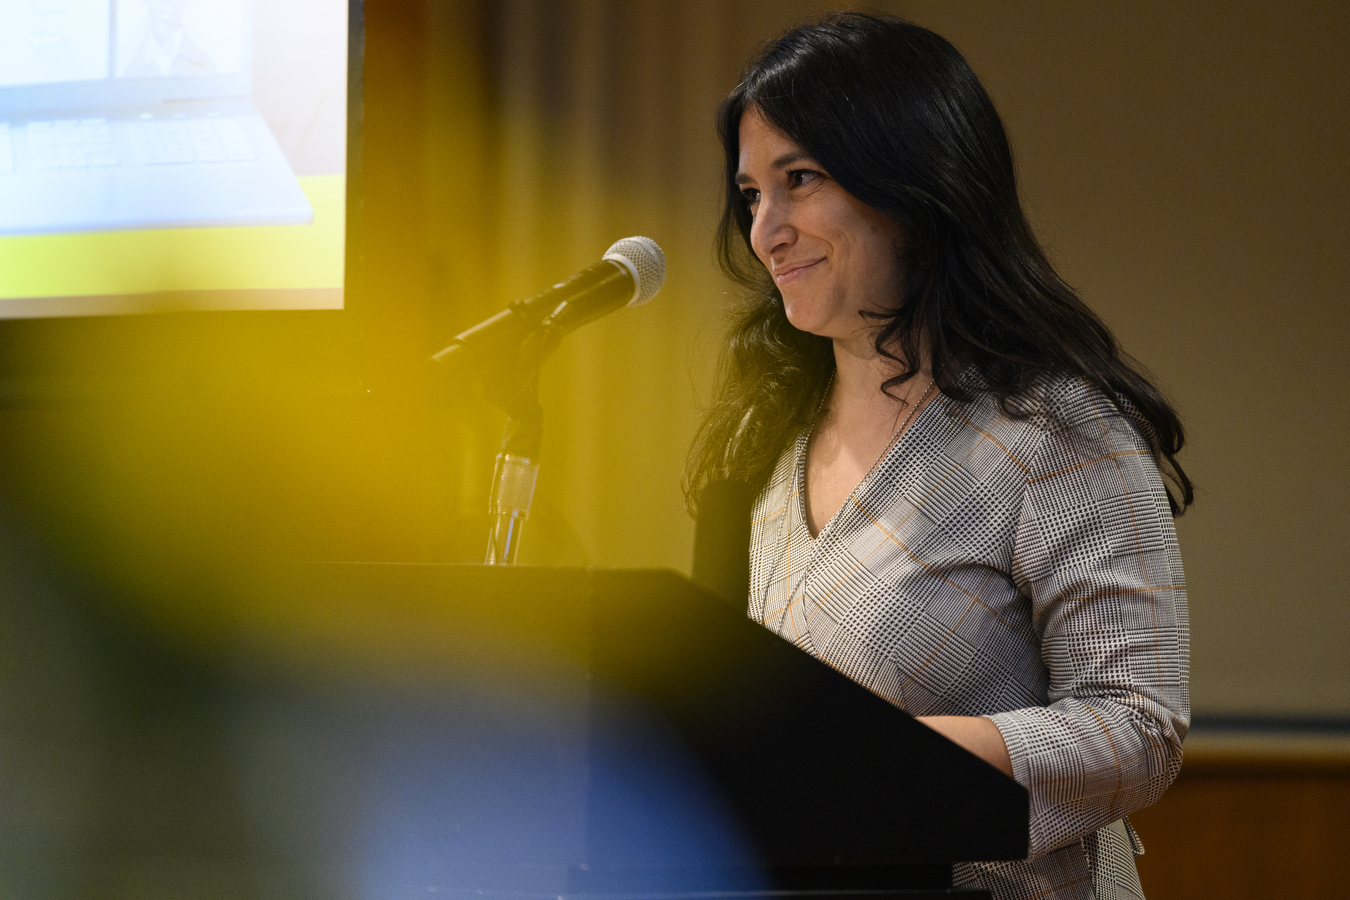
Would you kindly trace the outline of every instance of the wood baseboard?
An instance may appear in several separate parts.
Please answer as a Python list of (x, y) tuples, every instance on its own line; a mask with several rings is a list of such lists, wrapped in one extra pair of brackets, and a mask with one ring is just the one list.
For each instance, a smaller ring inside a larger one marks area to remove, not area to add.
[(1159, 803), (1130, 817), (1147, 850), (1137, 863), (1148, 900), (1272, 900), (1288, 898), (1350, 898), (1350, 882), (1343, 861), (1350, 852), (1350, 741), (1344, 736), (1293, 738), (1288, 736), (1238, 735), (1188, 740), (1181, 774)]

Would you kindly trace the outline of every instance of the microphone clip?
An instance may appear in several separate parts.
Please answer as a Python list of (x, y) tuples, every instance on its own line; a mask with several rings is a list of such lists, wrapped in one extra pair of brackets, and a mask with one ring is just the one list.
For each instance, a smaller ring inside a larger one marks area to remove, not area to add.
[(562, 339), (563, 331), (549, 315), (535, 326), (509, 361), (484, 374), (483, 392), (489, 403), (507, 414), (508, 419), (495, 465), (489, 502), (489, 513), (492, 518), (485, 561), (489, 565), (515, 565), (519, 551), (521, 532), (529, 514), (539, 469), (539, 458), (543, 434), (543, 411), (538, 400), (540, 368)]

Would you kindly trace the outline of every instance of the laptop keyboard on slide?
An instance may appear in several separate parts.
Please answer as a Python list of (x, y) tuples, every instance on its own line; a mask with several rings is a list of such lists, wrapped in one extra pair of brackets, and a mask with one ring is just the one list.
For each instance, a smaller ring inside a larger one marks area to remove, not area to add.
[(144, 165), (244, 162), (255, 160), (255, 153), (240, 122), (233, 118), (202, 117), (131, 122), (128, 129), (131, 154), (127, 152), (127, 142), (115, 140), (114, 125), (103, 118), (68, 119), (31, 121), (19, 128), (0, 124), (0, 169), (13, 169), (13, 153), (8, 139), (20, 131), (26, 132), (29, 159), (34, 170), (80, 169), (121, 165), (128, 157)]
[(119, 116), (86, 112), (0, 119), (0, 235), (140, 228), (304, 224), (313, 221), (313, 210), (264, 120), (246, 102), (234, 102), (226, 109), (217, 108), (156, 113), (134, 110)]

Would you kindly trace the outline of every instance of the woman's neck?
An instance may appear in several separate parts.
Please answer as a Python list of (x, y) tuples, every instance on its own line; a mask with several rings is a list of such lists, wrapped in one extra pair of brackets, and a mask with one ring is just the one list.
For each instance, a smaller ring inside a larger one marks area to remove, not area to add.
[(846, 342), (835, 340), (834, 345), (836, 368), (833, 388), (828, 402), (835, 412), (849, 418), (860, 414), (870, 418), (874, 416), (894, 413), (913, 404), (928, 386), (932, 378), (930, 367), (925, 360), (915, 375), (906, 382), (893, 388), (889, 396), (883, 389), (885, 382), (901, 373), (906, 367), (902, 358), (898, 361), (878, 354), (872, 344), (860, 348), (857, 342)]
[(932, 384), (927, 365), (922, 367), (916, 375), (887, 394), (883, 389), (884, 383), (904, 370), (903, 364), (873, 352), (853, 352), (835, 341), (836, 373), (822, 414), (813, 429), (807, 452), (806, 473), (805, 523), (811, 535), (818, 534), (872, 470), (907, 422), (912, 421)]

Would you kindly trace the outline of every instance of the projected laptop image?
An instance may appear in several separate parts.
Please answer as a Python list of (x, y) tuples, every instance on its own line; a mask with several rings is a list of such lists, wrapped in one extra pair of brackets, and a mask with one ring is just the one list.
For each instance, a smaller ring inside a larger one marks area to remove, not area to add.
[(291, 168), (252, 99), (253, 37), (251, 0), (0, 0), (0, 235), (182, 227), (305, 224), (315, 215)]

